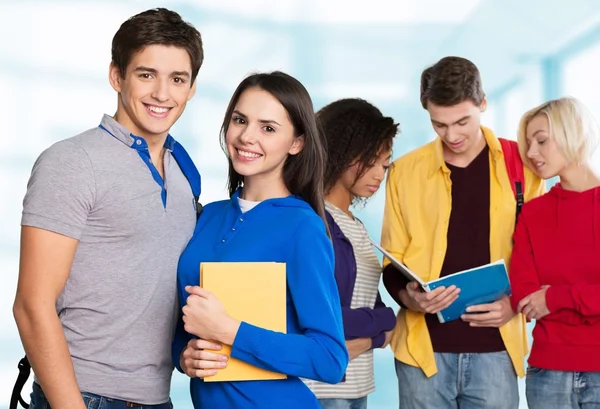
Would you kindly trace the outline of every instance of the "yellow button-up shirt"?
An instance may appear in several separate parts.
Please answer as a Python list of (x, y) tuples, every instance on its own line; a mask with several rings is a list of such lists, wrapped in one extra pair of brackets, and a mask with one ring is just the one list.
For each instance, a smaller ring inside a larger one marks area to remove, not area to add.
[[(439, 279), (447, 248), (447, 234), (452, 205), (450, 171), (446, 165), (443, 156), (441, 138), (437, 139), (405, 155), (394, 162), (388, 175), (381, 245), (425, 281)], [(512, 248), (512, 239), (515, 223), (516, 202), (508, 175), (500, 142), (490, 129), (482, 127), (483, 134), (489, 147), (490, 179), (490, 248), (491, 262), (503, 258), (508, 266)], [(402, 309), (399, 313), (391, 345), (396, 359), (406, 364), (420, 367), (429, 378), (437, 372), (431, 340), (423, 313)], [(524, 316), (519, 313), (499, 330), (518, 377), (524, 376), (524, 358), (528, 351)], [(525, 202), (545, 192), (545, 183), (525, 166)], [(389, 264), (389, 260), (385, 260), (385, 265)]]

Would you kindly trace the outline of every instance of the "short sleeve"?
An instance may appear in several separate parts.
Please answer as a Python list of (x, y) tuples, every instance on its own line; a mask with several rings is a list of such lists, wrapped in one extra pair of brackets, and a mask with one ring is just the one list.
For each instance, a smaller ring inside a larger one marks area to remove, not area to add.
[(49, 148), (40, 155), (34, 164), (23, 203), (23, 209), (21, 225), (35, 227), (47, 230), (76, 239), (80, 239), (95, 199), (95, 181), (92, 164), (88, 155), (82, 147), (71, 141), (66, 140), (57, 143)]

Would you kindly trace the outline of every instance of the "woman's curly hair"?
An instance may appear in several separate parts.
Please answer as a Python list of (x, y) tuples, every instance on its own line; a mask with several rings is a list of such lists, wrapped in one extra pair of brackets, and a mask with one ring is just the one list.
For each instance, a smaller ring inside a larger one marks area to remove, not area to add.
[(394, 138), (398, 132), (399, 125), (390, 117), (386, 117), (374, 106), (365, 100), (356, 98), (336, 100), (317, 112), (317, 118), (326, 142), (327, 153), (326, 170), (324, 180), (324, 189), (327, 194), (345, 171), (358, 160), (359, 166), (355, 181), (361, 178), (377, 159), (378, 155), (384, 150), (391, 150)]

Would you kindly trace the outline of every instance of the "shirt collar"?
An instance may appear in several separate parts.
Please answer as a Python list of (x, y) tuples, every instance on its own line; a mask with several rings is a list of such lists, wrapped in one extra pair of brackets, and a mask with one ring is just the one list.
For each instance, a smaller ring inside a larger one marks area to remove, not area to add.
[[(118, 122), (112, 117), (106, 114), (104, 114), (99, 126), (105, 130), (118, 140), (130, 147), (139, 150), (148, 149), (148, 145), (144, 138), (132, 134), (128, 129)], [(169, 134), (166, 139), (164, 146), (167, 150), (172, 151), (173, 147), (176, 142), (174, 138)]]
[[(434, 153), (434, 159), (431, 163), (429, 175), (431, 177), (440, 169), (444, 172), (448, 173), (450, 172), (445, 163), (443, 155), (443, 143), (439, 135), (433, 143)], [(481, 126), (481, 130), (494, 160), (498, 157), (502, 155), (502, 150), (500, 142), (491, 129)]]

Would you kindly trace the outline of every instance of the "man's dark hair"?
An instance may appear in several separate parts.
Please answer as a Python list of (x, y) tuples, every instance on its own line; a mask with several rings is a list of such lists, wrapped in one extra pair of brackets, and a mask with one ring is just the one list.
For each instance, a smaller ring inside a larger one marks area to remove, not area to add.
[(121, 76), (125, 77), (126, 70), (133, 56), (144, 48), (151, 45), (161, 45), (178, 47), (186, 50), (191, 60), (192, 71), (191, 86), (196, 78), (203, 61), (203, 49), (201, 35), (192, 25), (184, 21), (178, 13), (164, 8), (155, 8), (143, 12), (131, 17), (122, 24), (113, 38), (112, 45), (112, 63), (119, 68)]
[(483, 92), (482, 83), (479, 71), (475, 64), (465, 58), (450, 56), (440, 60), (434, 65), (424, 70), (421, 76), (420, 98), (423, 108), (427, 109), (428, 102), (441, 106), (452, 106), (467, 100), (471, 100), (477, 106), (481, 105), (485, 97), (485, 93)]
[(398, 132), (398, 124), (390, 117), (386, 117), (374, 106), (365, 100), (356, 98), (336, 100), (318, 111), (317, 116), (326, 144), (327, 157), (324, 184), (325, 193), (328, 193), (345, 171), (358, 160), (359, 166), (355, 182), (362, 177), (374, 163), (382, 150), (392, 150), (393, 139)]

